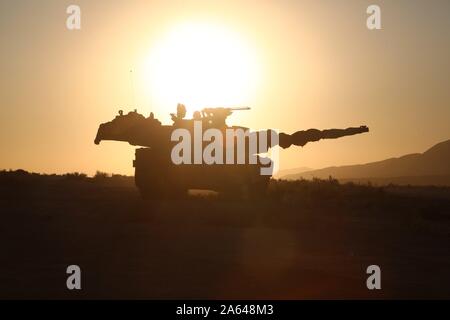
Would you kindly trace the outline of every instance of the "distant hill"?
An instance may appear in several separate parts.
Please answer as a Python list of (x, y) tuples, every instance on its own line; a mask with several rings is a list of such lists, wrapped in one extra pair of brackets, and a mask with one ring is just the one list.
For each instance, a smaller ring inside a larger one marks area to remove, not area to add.
[(299, 174), (305, 172), (314, 170), (312, 168), (304, 167), (298, 167), (296, 168), (286, 169), (278, 171), (274, 176), (276, 178), (280, 178), (288, 175)]
[(450, 140), (448, 140), (437, 144), (423, 153), (410, 154), (397, 158), (392, 158), (381, 161), (358, 165), (351, 165), (335, 167), (329, 167), (321, 169), (286, 175), (281, 178), (292, 180), (297, 179), (326, 178), (330, 176), (341, 181), (371, 182), (378, 184), (387, 184), (391, 183), (398, 184), (427, 185), (450, 185)]

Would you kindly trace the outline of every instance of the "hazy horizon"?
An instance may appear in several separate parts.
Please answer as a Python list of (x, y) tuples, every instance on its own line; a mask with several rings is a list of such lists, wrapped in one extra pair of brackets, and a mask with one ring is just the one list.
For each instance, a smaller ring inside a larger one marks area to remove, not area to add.
[[(450, 138), (450, 90), (450, 43), (448, 39), (450, 1), (375, 1), (381, 8), (382, 30), (369, 31), (366, 26), (366, 8), (374, 1), (350, 1), (343, 3), (332, 1), (217, 1), (76, 1), (81, 9), (81, 30), (70, 31), (66, 28), (67, 8), (72, 1), (19, 1), (0, 2), (0, 50), (2, 115), (0, 122), (1, 169), (22, 169), (44, 173), (85, 172), (91, 174), (101, 171), (131, 175), (135, 147), (120, 142), (102, 142), (98, 147), (93, 142), (99, 124), (111, 120), (120, 108), (126, 112), (135, 109), (147, 116), (151, 111), (165, 124), (170, 124), (169, 113), (175, 111), (177, 102), (186, 103), (189, 118), (193, 111), (208, 106), (249, 105), (253, 110), (232, 114), (227, 123), (255, 128), (274, 128), (288, 133), (311, 128), (325, 129), (369, 125), (370, 133), (340, 139), (309, 143), (303, 148), (291, 148), (281, 152), (280, 170), (298, 167), (322, 168), (328, 166), (364, 163), (420, 152)], [(201, 70), (198, 64), (206, 64), (210, 70)]]

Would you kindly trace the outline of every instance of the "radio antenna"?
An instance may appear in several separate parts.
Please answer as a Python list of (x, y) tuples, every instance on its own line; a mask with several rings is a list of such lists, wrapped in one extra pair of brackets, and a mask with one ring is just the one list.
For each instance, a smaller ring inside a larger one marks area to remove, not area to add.
[(133, 71), (134, 70), (130, 69), (130, 79), (131, 89), (132, 97), (133, 107), (136, 108), (135, 93), (134, 84)]

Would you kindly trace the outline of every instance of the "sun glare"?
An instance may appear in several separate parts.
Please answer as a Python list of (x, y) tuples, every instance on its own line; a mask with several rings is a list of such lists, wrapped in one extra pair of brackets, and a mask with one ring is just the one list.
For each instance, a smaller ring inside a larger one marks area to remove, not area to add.
[(166, 34), (151, 50), (145, 62), (142, 82), (146, 90), (151, 96), (152, 103), (164, 108), (173, 108), (179, 102), (185, 103), (189, 111), (197, 110), (207, 106), (230, 106), (247, 104), (254, 95), (260, 76), (259, 64), (257, 55), (248, 44), (237, 33), (215, 24), (187, 23), (178, 26)]

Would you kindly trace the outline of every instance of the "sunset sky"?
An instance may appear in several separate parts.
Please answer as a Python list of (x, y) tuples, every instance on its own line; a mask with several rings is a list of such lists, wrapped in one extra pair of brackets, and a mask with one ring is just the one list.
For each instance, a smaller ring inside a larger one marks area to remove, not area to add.
[[(113, 119), (120, 108), (127, 112), (135, 108), (146, 116), (152, 111), (163, 123), (170, 123), (169, 113), (175, 111), (177, 102), (186, 103), (189, 118), (193, 111), (209, 106), (250, 106), (253, 110), (232, 114), (227, 124), (247, 126), (255, 129), (272, 128), (289, 133), (310, 128), (321, 129), (368, 125), (371, 131), (367, 134), (307, 144), (304, 148), (292, 148), (281, 152), (281, 169), (300, 167), (322, 168), (327, 166), (363, 163), (425, 150), (434, 144), (450, 138), (450, 1), (331, 1), (154, 1), (84, 0), (72, 1), (40, 0), (1, 0), (0, 5), (0, 98), (1, 106), (0, 129), (0, 169), (23, 169), (36, 172), (57, 173), (79, 171), (93, 174), (97, 170), (131, 175), (135, 147), (119, 142), (102, 142), (98, 147), (93, 141), (99, 124)], [(81, 7), (81, 30), (67, 30), (66, 25), (66, 9), (71, 3)], [(381, 6), (382, 30), (368, 30), (366, 9), (371, 3)]]

